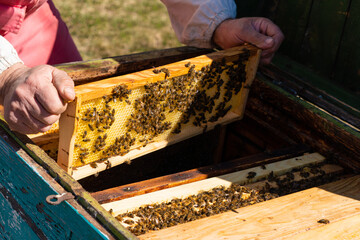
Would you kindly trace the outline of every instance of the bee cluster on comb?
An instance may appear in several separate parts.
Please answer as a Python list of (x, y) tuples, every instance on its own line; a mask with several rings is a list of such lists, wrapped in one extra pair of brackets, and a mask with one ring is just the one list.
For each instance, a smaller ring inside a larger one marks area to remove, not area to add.
[[(324, 163), (318, 163), (310, 166), (295, 168), (277, 177), (272, 171), (257, 185), (256, 184), (242, 185), (234, 182), (228, 187), (220, 186), (207, 191), (203, 191), (185, 198), (176, 198), (166, 202), (162, 202), (141, 206), (134, 210), (118, 214), (115, 217), (131, 231), (136, 235), (140, 235), (152, 230), (158, 230), (218, 214), (228, 211), (232, 211), (237, 213), (239, 208), (270, 200), (275, 198), (316, 186), (331, 182), (340, 178), (339, 173), (326, 173), (323, 169)], [(255, 172), (248, 172), (248, 178), (252, 178)], [(300, 178), (295, 179), (294, 174), (300, 175)], [(326, 224), (326, 221), (319, 220), (318, 222)], [(304, 171), (310, 174), (303, 175)]]
[[(130, 151), (142, 149), (154, 143), (170, 144), (204, 132), (222, 121), (228, 113), (232, 111), (236, 112), (244, 104), (241, 90), (249, 87), (252, 80), (247, 75), (247, 67), (250, 57), (255, 54), (246, 48), (231, 55), (217, 55), (213, 59), (202, 57), (200, 61), (195, 58), (157, 68), (143, 71), (110, 79), (112, 87), (106, 87), (108, 93), (102, 95), (96, 94), (92, 98), (83, 94), (79, 96), (75, 113), (67, 113), (67, 115), (75, 115), (75, 130), (73, 136), (73, 150), (62, 151), (71, 153), (71, 167), (77, 168), (92, 163), (90, 167), (97, 167), (97, 163), (102, 163), (106, 161), (112, 161), (113, 157), (126, 156)], [(124, 157), (120, 162), (110, 164), (113, 166), (130, 160)], [(138, 82), (129, 79), (130, 77), (140, 79)], [(237, 113), (232, 119), (242, 114)], [(90, 83), (89, 89), (93, 88)]]

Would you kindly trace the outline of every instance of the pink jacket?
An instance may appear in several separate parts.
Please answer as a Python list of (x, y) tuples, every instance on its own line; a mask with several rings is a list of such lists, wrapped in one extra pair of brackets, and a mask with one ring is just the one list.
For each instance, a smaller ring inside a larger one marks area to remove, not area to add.
[(31, 67), (42, 64), (56, 64), (74, 61), (80, 61), (81, 57), (73, 41), (65, 24), (62, 20), (59, 13), (55, 7), (51, 0), (0, 0), (0, 34), (6, 38), (14, 47), (25, 64)]

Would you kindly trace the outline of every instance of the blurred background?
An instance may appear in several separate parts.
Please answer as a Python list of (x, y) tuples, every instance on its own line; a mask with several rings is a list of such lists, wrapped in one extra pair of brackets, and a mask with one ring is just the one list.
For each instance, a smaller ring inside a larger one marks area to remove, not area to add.
[(73, 38), (84, 60), (88, 60), (121, 55), (138, 52), (181, 46), (173, 32), (166, 8), (159, 0), (84, 0), (80, 1), (66, 0), (53, 0), (63, 19), (66, 23)]

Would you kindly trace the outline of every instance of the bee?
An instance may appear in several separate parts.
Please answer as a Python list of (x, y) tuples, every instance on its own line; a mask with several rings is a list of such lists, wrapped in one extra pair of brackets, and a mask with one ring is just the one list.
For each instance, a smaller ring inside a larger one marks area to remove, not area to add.
[(143, 143), (143, 147), (145, 147), (149, 142), (146, 138), (144, 145)]
[(250, 179), (254, 178), (257, 174), (256, 172), (250, 171), (252, 172), (248, 172), (248, 174), (247, 178)]
[(82, 138), (86, 138), (87, 134), (87, 131), (85, 130), (82, 136)]
[(131, 101), (127, 99), (124, 101), (129, 105), (131, 105)]
[(88, 124), (88, 128), (89, 127), (91, 131), (94, 131), (94, 129), (92, 125), (90, 124)]
[(93, 168), (97, 168), (97, 164), (95, 162), (91, 162), (93, 163), (90, 163), (90, 166)]
[(110, 161), (108, 159), (106, 162), (105, 160), (106, 169), (110, 169), (112, 165)]
[(321, 219), (316, 222), (324, 224), (328, 224), (331, 222), (327, 219)]
[(75, 144), (74, 146), (78, 148), (82, 147), (81, 146), (80, 144)]
[(108, 211), (112, 216), (113, 214), (113, 209), (112, 208)]
[(81, 141), (85, 142), (89, 142), (91, 140), (88, 138), (86, 138)]
[(190, 67), (191, 63), (192, 62), (189, 62), (185, 64), (185, 67)]
[(165, 72), (165, 80), (167, 77), (171, 77), (169, 76), (171, 75), (169, 70), (166, 68), (162, 68), (161, 70), (164, 74)]
[(153, 73), (157, 74), (161, 72), (161, 70), (157, 69), (153, 69)]

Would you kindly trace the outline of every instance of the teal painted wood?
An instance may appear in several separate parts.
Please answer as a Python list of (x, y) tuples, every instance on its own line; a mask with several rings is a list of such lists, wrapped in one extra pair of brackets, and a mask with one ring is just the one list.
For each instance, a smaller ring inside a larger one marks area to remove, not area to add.
[[(40, 236), (37, 236), (18, 211), (14, 211), (14, 209), (11, 203), (7, 198), (7, 194), (3, 194), (1, 190), (0, 193), (0, 231), (0, 239), (35, 239)], [(4, 188), (1, 185), (0, 188)]]
[[(0, 138), (0, 183), (2, 187), (0, 190), (5, 208), (1, 210), (3, 216), (14, 217), (17, 221), (10, 225), (8, 219), (1, 218), (0, 226), (6, 226), (5, 231), (11, 232), (12, 239), (107, 239), (107, 237), (94, 227), (90, 222), (77, 212), (70, 204), (65, 201), (57, 205), (49, 205), (45, 200), (48, 195), (57, 194), (48, 182), (46, 182), (43, 177), (34, 170), (17, 152), (13, 147), (8, 144), (2, 136)], [(24, 234), (28, 234), (29, 238), (23, 238)]]

